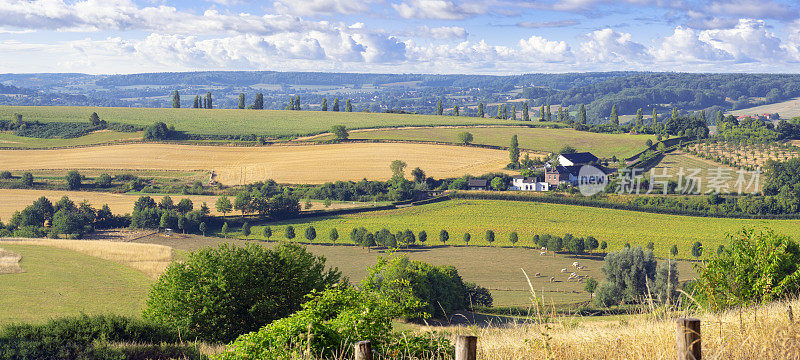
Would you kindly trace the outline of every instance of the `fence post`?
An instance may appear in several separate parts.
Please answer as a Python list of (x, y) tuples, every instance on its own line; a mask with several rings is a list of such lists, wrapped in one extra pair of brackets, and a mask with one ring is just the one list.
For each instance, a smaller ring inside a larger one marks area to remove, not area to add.
[(701, 324), (699, 319), (689, 318), (681, 318), (677, 320), (677, 330), (676, 334), (677, 346), (677, 360), (701, 360), (702, 356), (701, 347)]
[(477, 360), (477, 351), (476, 353), (477, 345), (477, 336), (470, 336), (460, 335), (456, 337), (455, 346), (455, 360)]
[(788, 314), (789, 322), (792, 323), (794, 322), (793, 315), (793, 310), (791, 305), (789, 305), (787, 310)]
[(373, 360), (373, 356), (370, 341), (360, 341), (355, 344), (355, 360)]

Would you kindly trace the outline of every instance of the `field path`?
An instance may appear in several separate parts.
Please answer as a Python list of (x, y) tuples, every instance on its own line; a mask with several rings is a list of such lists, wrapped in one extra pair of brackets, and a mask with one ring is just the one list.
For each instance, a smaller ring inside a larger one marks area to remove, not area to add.
[(131, 144), (52, 150), (0, 150), (0, 169), (17, 171), (47, 169), (165, 170), (199, 170), (214, 171), (217, 180), (224, 184), (235, 185), (270, 179), (283, 183), (302, 183), (315, 184), (339, 180), (384, 180), (392, 177), (389, 165), (393, 160), (403, 160), (408, 164), (407, 172), (418, 166), (429, 175), (437, 178), (461, 176), (467, 174), (478, 175), (502, 170), (508, 162), (507, 151), (470, 147), (443, 145), (388, 143), (346, 143), (344, 144), (249, 147), (232, 147), (164, 144)]

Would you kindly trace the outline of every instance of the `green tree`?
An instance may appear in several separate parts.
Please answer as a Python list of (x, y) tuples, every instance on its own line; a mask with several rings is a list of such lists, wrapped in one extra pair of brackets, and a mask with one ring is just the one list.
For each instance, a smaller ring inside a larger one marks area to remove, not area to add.
[(290, 240), (295, 238), (295, 234), (294, 227), (290, 225), (285, 228), (285, 238)]
[(619, 127), (619, 116), (617, 108), (615, 104), (613, 105), (612, 106), (611, 113), (609, 119), (609, 124), (615, 127)]
[(180, 100), (180, 96), (178, 90), (174, 90), (172, 97), (172, 108), (179, 108), (181, 107)]
[(229, 227), (227, 222), (225, 222), (222, 227), (221, 230), (222, 235), (223, 233), (224, 238), (228, 239), (227, 238), (227, 235), (229, 231)]
[(642, 108), (639, 108), (637, 111), (635, 121), (635, 126), (638, 127), (642, 127), (643, 125), (643, 117)]
[(321, 106), (321, 111), (328, 111), (328, 106), (327, 99), (325, 98), (323, 98)]
[(93, 126), (97, 126), (101, 124), (102, 122), (99, 116), (96, 112), (93, 112), (90, 116), (89, 123)]
[(497, 110), (496, 119), (505, 119), (503, 115), (504, 109), (504, 105), (502, 104), (500, 105), (498, 105)]
[(516, 115), (516, 106), (514, 105), (512, 105), (511, 112), (511, 119), (513, 120), (517, 120)]
[(652, 139), (647, 139), (646, 144), (646, 145), (648, 148), (652, 147), (653, 143)]
[(518, 138), (516, 134), (511, 137), (511, 140), (509, 148), (509, 157), (510, 159), (512, 164), (516, 165), (519, 163), (520, 151), (519, 147)]
[(459, 109), (457, 105), (455, 107), (454, 105), (453, 112), (453, 116), (459, 116)]
[(347, 99), (346, 102), (345, 108), (345, 112), (352, 112), (353, 110), (352, 104), (350, 99)]
[(161, 122), (157, 122), (147, 127), (143, 136), (143, 140), (165, 140), (170, 138), (171, 132), (165, 123)]
[(490, 244), (494, 242), (495, 238), (495, 234), (493, 230), (487, 230), (485, 234), (485, 240)]
[(678, 249), (677, 245), (674, 245), (674, 243), (670, 249), (670, 254), (674, 257), (678, 255)]
[(109, 174), (105, 173), (103, 173), (97, 178), (96, 183), (99, 187), (108, 187), (112, 185), (112, 178)]
[(213, 109), (213, 101), (211, 92), (210, 91), (206, 93), (206, 96), (205, 101), (206, 105), (205, 108), (208, 109)]
[(463, 236), (463, 241), (468, 245), (471, 239), (471, 235), (469, 233), (465, 233)]
[(335, 246), (336, 241), (339, 239), (339, 235), (337, 229), (335, 228), (330, 229), (329, 238)]
[(598, 284), (597, 280), (594, 279), (594, 277), (589, 277), (586, 282), (584, 288), (584, 289), (590, 296), (591, 300), (592, 296), (597, 288)]
[(550, 104), (547, 104), (545, 111), (545, 118), (548, 122), (552, 121), (552, 117), (551, 106)]
[(602, 241), (600, 244), (600, 249), (604, 251), (605, 250), (607, 249), (607, 243), (606, 241)]
[(599, 243), (597, 239), (592, 236), (588, 236), (585, 241), (585, 246), (587, 250), (592, 251), (598, 249), (599, 245)]
[(438, 100), (437, 105), (437, 115), (442, 115), (443, 113), (443, 105), (441, 100)]
[(266, 239), (270, 239), (272, 235), (272, 230), (270, 226), (265, 226), (263, 232), (263, 234)]
[(259, 110), (264, 108), (263, 94), (259, 92), (259, 93), (256, 94), (253, 106), (253, 109)]
[(427, 177), (424, 171), (418, 167), (417, 167), (412, 170), (411, 174), (414, 179), (415, 184), (416, 183), (424, 183), (427, 178)]
[(238, 108), (241, 109), (245, 109), (246, 105), (245, 106), (246, 102), (245, 95), (244, 93), (240, 93), (238, 99)]
[(239, 210), (244, 218), (245, 213), (251, 212), (251, 206), (252, 198), (249, 192), (245, 191), (240, 191), (237, 195), (234, 200), (234, 209)]
[(233, 210), (233, 206), (231, 202), (228, 197), (224, 196), (220, 196), (217, 200), (215, 206), (217, 211), (223, 214), (223, 216), (232, 211)]
[(184, 198), (179, 201), (179, 202), (176, 207), (176, 209), (180, 214), (184, 214), (184, 215), (192, 211), (193, 209), (193, 202), (188, 198)]
[(478, 117), (483, 118), (485, 117), (484, 105), (481, 101), (478, 105)]
[(424, 244), (427, 240), (427, 234), (425, 230), (423, 230), (419, 232), (417, 237), (419, 242), (424, 245)]
[(498, 176), (493, 178), (490, 183), (491, 188), (497, 191), (503, 191), (507, 190), (507, 185), (503, 179), (504, 178), (502, 178)]
[(586, 111), (585, 106), (584, 104), (581, 104), (579, 109), (578, 118), (578, 123), (581, 124), (587, 124), (587, 115)]
[(392, 178), (396, 180), (403, 179), (404, 179), (404, 170), (407, 165), (406, 163), (401, 160), (395, 160), (390, 163), (390, 168), (393, 174)]
[(339, 103), (339, 99), (335, 97), (332, 109), (332, 111), (337, 112), (339, 112), (339, 107), (340, 109)]
[(253, 244), (242, 248), (224, 244), (217, 248), (207, 248), (190, 254), (185, 261), (172, 263), (151, 289), (143, 314), (145, 318), (179, 329), (185, 336), (216, 343), (227, 343), (242, 335), (255, 331), (274, 321), (285, 317), (299, 309), (309, 293), (326, 289), (339, 281), (341, 276), (337, 270), (325, 269), (325, 258), (312, 255), (302, 247), (294, 244), (282, 244), (271, 250)]
[(82, 177), (78, 171), (74, 170), (68, 172), (65, 178), (67, 183), (67, 186), (69, 190), (78, 190), (81, 188), (82, 182)]
[(305, 238), (310, 241), (313, 241), (316, 237), (317, 236), (315, 228), (312, 226), (310, 226), (306, 228), (305, 233)]
[(201, 107), (201, 102), (199, 94), (194, 97), (193, 105), (193, 109), (194, 107), (196, 109)]
[(244, 223), (242, 226), (242, 234), (246, 239), (251, 233), (251, 228), (249, 222), (244, 222)]
[(527, 101), (526, 100), (523, 104), (522, 113), (523, 111), (522, 117), (523, 115), (523, 121), (530, 121), (529, 110), (529, 106)]
[(702, 257), (703, 249), (702, 243), (698, 241), (695, 241), (692, 247), (691, 254), (696, 258)]
[(440, 231), (439, 236), (439, 241), (444, 245), (449, 239), (449, 233), (445, 230), (444, 229)]
[(545, 121), (546, 119), (545, 110), (545, 106), (543, 105), (541, 105), (539, 111), (539, 121)]
[(462, 132), (458, 134), (458, 138), (459, 142), (465, 145), (468, 145), (472, 143), (474, 139), (473, 140), (473, 135), (469, 132)]
[(206, 236), (207, 228), (207, 226), (205, 222), (201, 222), (198, 228), (200, 232), (201, 232), (203, 236)]
[(511, 232), (509, 236), (509, 242), (513, 245), (517, 243), (518, 241), (518, 236), (517, 232)]
[(657, 109), (654, 108), (652, 113), (651, 126), (654, 129), (656, 129), (658, 122), (658, 116)]
[(334, 125), (331, 131), (334, 135), (336, 139), (336, 140), (343, 141), (348, 139), (349, 135), (348, 131), (344, 125)]
[(648, 284), (652, 284), (655, 278), (657, 263), (651, 251), (646, 251), (639, 247), (625, 248), (617, 252), (613, 252), (606, 255), (604, 263), (601, 269), (607, 280), (598, 286), (596, 301), (599, 306), (609, 306), (621, 303), (630, 303), (637, 302), (648, 293)]
[(177, 226), (180, 231), (185, 234), (186, 226), (186, 217), (184, 216), (179, 216), (177, 220)]

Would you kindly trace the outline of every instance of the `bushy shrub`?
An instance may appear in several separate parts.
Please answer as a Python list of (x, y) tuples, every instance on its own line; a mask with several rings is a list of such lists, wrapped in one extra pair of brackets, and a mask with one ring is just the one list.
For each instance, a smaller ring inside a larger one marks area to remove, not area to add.
[(777, 234), (770, 230), (743, 229), (736, 234), (729, 236), (729, 244), (721, 253), (710, 259), (705, 267), (697, 266), (698, 275), (697, 282), (698, 298), (715, 310), (722, 310), (734, 306), (754, 304), (793, 297), (800, 294), (800, 245), (794, 240), (786, 236)]
[(617, 252), (613, 252), (606, 255), (604, 263), (601, 269), (607, 280), (599, 285), (596, 297), (596, 301), (599, 305), (608, 306), (613, 304), (639, 302), (647, 293), (648, 283), (652, 284), (655, 277), (657, 263), (651, 251), (646, 251), (639, 247), (626, 248)]
[(489, 290), (474, 283), (468, 282), (464, 283), (466, 291), (465, 297), (470, 309), (473, 309), (479, 307), (491, 307), (493, 304), (493, 298), (491, 293)]
[[(353, 342), (368, 340), (373, 344), (373, 348), (389, 358), (400, 356), (418, 358), (432, 355), (436, 358), (454, 350), (447, 340), (435, 341), (426, 335), (391, 336), (392, 322), (394, 318), (406, 316), (408, 311), (414, 312), (419, 303), (398, 303), (395, 298), (387, 297), (380, 293), (368, 291), (361, 291), (345, 286), (336, 286), (322, 292), (314, 294), (310, 301), (303, 304), (301, 310), (288, 317), (276, 321), (255, 332), (241, 336), (226, 348), (226, 352), (219, 356), (217, 360), (252, 359), (279, 359), (302, 358), (307, 348), (316, 358), (352, 358)], [(412, 299), (410, 295), (406, 293), (405, 299)]]
[(341, 276), (337, 269), (325, 269), (325, 258), (312, 255), (297, 244), (282, 244), (270, 250), (253, 244), (242, 248), (224, 244), (215, 249), (209, 248), (190, 254), (189, 259), (181, 263), (172, 263), (151, 289), (144, 314), (145, 318), (161, 322), (180, 329), (185, 334), (195, 336), (204, 341), (219, 342), (228, 342), (243, 334), (256, 330), (273, 321), (287, 316), (300, 308), (305, 296), (314, 290), (320, 291), (338, 282)]
[[(173, 328), (150, 322), (117, 316), (83, 316), (71, 317), (52, 320), (40, 325), (9, 325), (0, 330), (0, 358), (21, 360), (34, 359), (68, 360), (75, 359), (129, 359), (125, 352), (108, 343), (132, 343), (147, 344), (176, 343), (180, 341), (178, 332)], [(173, 348), (170, 353), (179, 357), (198, 358), (196, 351), (192, 352), (192, 346), (179, 351)], [(163, 353), (150, 350), (154, 358), (162, 358)]]

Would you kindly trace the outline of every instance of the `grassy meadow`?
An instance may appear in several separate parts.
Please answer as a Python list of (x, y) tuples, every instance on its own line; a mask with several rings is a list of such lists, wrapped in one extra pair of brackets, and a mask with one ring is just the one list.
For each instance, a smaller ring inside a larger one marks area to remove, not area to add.
[(51, 318), (82, 314), (106, 314), (110, 313), (138, 317), (144, 305), (152, 280), (144, 273), (114, 262), (83, 254), (75, 251), (47, 246), (20, 245), (3, 242), (0, 246), (22, 256), (20, 264), (24, 272), (16, 274), (0, 274), (0, 325), (22, 322), (41, 323)]
[(147, 170), (215, 171), (215, 180), (226, 185), (237, 185), (272, 179), (282, 183), (298, 183), (317, 184), (330, 181), (345, 180), (357, 181), (366, 178), (373, 180), (385, 180), (391, 177), (390, 163), (398, 158), (408, 164), (408, 172), (415, 167), (420, 167), (430, 176), (441, 178), (459, 177), (466, 174), (477, 175), (492, 172), (502, 171), (509, 161), (507, 151), (462, 146), (390, 143), (343, 143), (345, 144), (243, 147), (204, 146), (165, 144), (132, 144), (51, 150), (0, 150), (0, 169), (14, 171), (44, 169)]
[[(716, 170), (720, 168), (727, 169), (728, 181), (724, 182), (728, 187), (728, 191), (736, 192), (737, 188), (736, 183), (739, 176), (736, 172), (738, 169), (730, 166), (718, 163), (679, 151), (675, 151), (667, 154), (650, 170), (646, 173), (645, 177), (649, 177), (651, 170), (655, 175), (657, 180), (662, 181), (667, 180), (678, 181), (679, 178), (678, 173), (683, 169), (683, 182), (687, 182), (687, 177), (699, 170), (697, 174), (701, 179), (699, 184), (702, 191), (704, 192), (708, 190), (708, 178), (714, 176)], [(754, 191), (753, 187), (746, 190), (747, 182), (743, 186), (744, 193), (748, 193)], [(745, 174), (744, 180), (750, 182), (751, 174)], [(764, 179), (758, 183), (759, 191), (763, 183)], [(659, 177), (665, 175), (665, 177)]]
[[(442, 245), (438, 240), (440, 230), (445, 229), (450, 233), (450, 239), (446, 244), (465, 245), (462, 239), (464, 232), (470, 232), (472, 239), (468, 245), (485, 246), (513, 246), (508, 240), (512, 230), (519, 233), (519, 241), (515, 246), (534, 246), (532, 240), (533, 234), (548, 234), (562, 236), (567, 233), (583, 237), (591, 235), (601, 241), (607, 241), (609, 251), (617, 250), (627, 243), (644, 247), (649, 242), (654, 242), (656, 256), (669, 257), (669, 248), (674, 244), (679, 248), (679, 258), (690, 258), (690, 248), (695, 241), (702, 241), (707, 253), (714, 252), (719, 245), (726, 243), (726, 235), (737, 231), (744, 227), (769, 227), (780, 233), (800, 238), (800, 220), (765, 220), (710, 218), (658, 214), (621, 210), (554, 204), (507, 201), (481, 200), (452, 200), (433, 204), (382, 211), (287, 221), (271, 224), (274, 240), (284, 239), (285, 226), (294, 225), (298, 240), (302, 239), (306, 227), (314, 226), (318, 235), (316, 242), (328, 242), (329, 229), (336, 228), (340, 235), (340, 242), (349, 243), (349, 233), (353, 228), (362, 226), (374, 232), (386, 228), (394, 232), (410, 228), (416, 233), (424, 229), (428, 235), (427, 246)], [(253, 226), (251, 239), (263, 238), (263, 226)], [(494, 230), (496, 240), (491, 245), (484, 240), (486, 230)]]
[(22, 114), (25, 121), (57, 122), (87, 122), (92, 112), (97, 112), (100, 118), (106, 121), (146, 126), (159, 121), (175, 126), (176, 130), (194, 134), (219, 135), (246, 135), (253, 134), (271, 136), (286, 136), (314, 134), (329, 131), (333, 125), (344, 125), (349, 129), (401, 126), (509, 124), (513, 121), (488, 118), (376, 113), (266, 110), (246, 110), (237, 109), (145, 108), (93, 107), (61, 106), (0, 106), (0, 119), (11, 119), (14, 113)]
[(729, 113), (736, 116), (744, 116), (768, 113), (778, 113), (782, 119), (789, 119), (793, 117), (800, 116), (800, 98), (793, 99), (781, 102), (742, 109), (733, 111)]
[[(589, 151), (599, 157), (610, 157), (615, 155), (619, 158), (629, 157), (644, 149), (647, 140), (652, 139), (655, 143), (655, 137), (651, 135), (612, 134), (583, 132), (572, 129), (557, 129), (540, 127), (536, 128), (520, 127), (464, 127), (440, 128), (392, 129), (380, 129), (351, 132), (350, 138), (358, 139), (403, 140), (459, 143), (458, 134), (467, 131), (473, 134), (475, 144), (479, 144), (509, 147), (511, 137), (516, 134), (521, 148), (536, 151), (552, 153), (557, 152), (565, 145), (569, 145), (580, 151)], [(320, 137), (322, 141), (331, 137)]]
[(128, 133), (109, 131), (98, 131), (78, 138), (62, 139), (48, 139), (24, 137), (17, 136), (4, 132), (0, 132), (0, 148), (46, 148), (63, 147), (82, 146), (133, 141), (137, 141), (142, 139), (143, 133), (139, 132)]
[[(400, 250), (399, 253), (408, 255), (412, 259), (424, 261), (437, 265), (454, 265), (465, 281), (474, 282), (491, 290), (495, 301), (495, 306), (510, 306), (525, 307), (529, 304), (530, 292), (523, 270), (529, 275), (534, 289), (550, 303), (563, 304), (588, 301), (588, 296), (583, 289), (584, 284), (576, 281), (567, 281), (570, 273), (574, 271), (582, 275), (592, 276), (598, 279), (604, 278), (601, 272), (602, 257), (584, 257), (578, 258), (550, 253), (546, 256), (540, 256), (539, 251), (530, 249), (487, 247), (434, 246), (421, 249)], [(385, 251), (374, 250), (368, 251), (355, 246), (336, 246), (321, 244), (306, 244), (308, 251), (316, 255), (326, 256), (328, 266), (336, 267), (353, 282), (360, 282), (368, 273), (368, 267), (374, 266), (378, 257), (387, 255)], [(155, 235), (136, 240), (136, 242), (158, 244), (172, 247), (178, 251), (193, 251), (206, 247), (212, 247), (222, 243), (227, 243), (243, 246), (249, 242), (240, 239), (204, 238), (199, 236), (185, 235), (166, 237)], [(688, 262), (679, 262), (679, 269), (682, 280), (695, 275)], [(570, 266), (575, 261), (579, 261), (587, 269), (578, 271)], [(268, 248), (274, 246), (278, 242), (255, 242)], [(559, 271), (564, 268), (571, 269), (566, 274)], [(550, 282), (549, 277), (556, 277), (555, 282)], [(328, 236), (320, 233), (320, 237)], [(542, 276), (536, 277), (537, 272)], [(274, 236), (279, 239), (283, 236)]]

